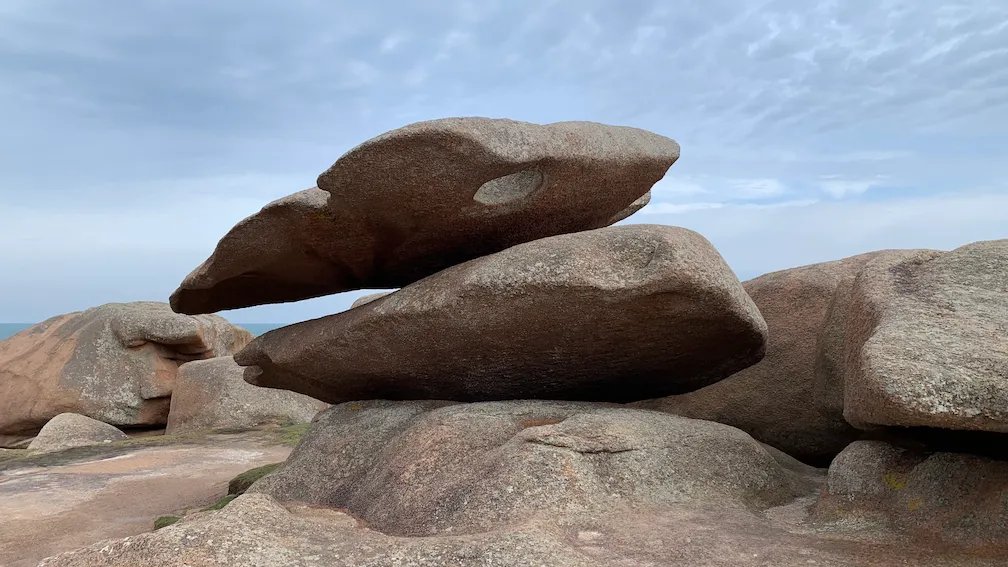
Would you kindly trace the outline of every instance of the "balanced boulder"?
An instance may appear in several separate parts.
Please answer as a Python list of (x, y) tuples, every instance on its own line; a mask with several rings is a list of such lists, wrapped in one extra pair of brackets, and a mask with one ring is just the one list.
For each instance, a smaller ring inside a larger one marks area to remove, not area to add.
[(923, 252), (895, 262), (880, 259), (866, 264), (853, 287), (844, 339), (844, 416), (853, 425), (867, 429), (878, 426), (923, 427), (1008, 433), (1008, 240), (977, 242), (945, 253)]
[(189, 275), (170, 299), (175, 311), (190, 314), (304, 299), (350, 290), (400, 287), (461, 262), (543, 237), (603, 227), (618, 221), (647, 203), (640, 200), (680, 156), (676, 141), (644, 130), (585, 122), (565, 122), (541, 125), (502, 119), (450, 118), (416, 123), (385, 133), (350, 150), (317, 178), (317, 186), (271, 203), (227, 232), (210, 258)]
[(442, 399), (465, 401), (533, 398), (625, 402), (696, 390), (757, 362), (763, 356), (767, 325), (730, 268), (706, 238), (686, 229), (655, 225), (626, 225), (540, 239), (444, 270), (378, 300), (341, 313), (276, 329), (257, 338), (234, 357), (237, 363), (248, 368), (244, 378), (253, 384), (297, 391), (331, 403), (367, 399)]
[(45, 424), (37, 435), (28, 446), (28, 450), (38, 452), (49, 452), (58, 451), (75, 447), (99, 444), (128, 439), (127, 435), (114, 426), (82, 415), (71, 413), (63, 413), (54, 417)]
[(115, 426), (157, 426), (166, 424), (170, 397), (178, 366), (192, 360), (232, 354), (251, 340), (251, 334), (217, 316), (184, 316), (173, 313), (166, 303), (138, 302), (109, 304), (49, 319), (0, 342), (0, 444), (10, 444), (36, 434), (46, 422), (60, 413), (71, 412), (81, 414)]
[(231, 356), (185, 363), (180, 367), (173, 387), (166, 433), (223, 428), (250, 428), (270, 423), (308, 423), (321, 410), (329, 405), (295, 392), (253, 386), (242, 380), (243, 368), (235, 364)]

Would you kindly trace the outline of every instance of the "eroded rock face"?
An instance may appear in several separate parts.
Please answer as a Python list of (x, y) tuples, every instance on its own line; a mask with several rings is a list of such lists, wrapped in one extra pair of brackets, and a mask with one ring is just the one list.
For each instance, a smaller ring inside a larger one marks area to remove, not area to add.
[(185, 363), (179, 368), (173, 387), (166, 433), (225, 428), (250, 428), (270, 423), (307, 423), (328, 404), (294, 392), (253, 386), (243, 380), (243, 368), (235, 364), (232, 357), (228, 356)]
[(545, 125), (485, 118), (449, 118), (412, 124), (371, 139), (349, 151), (317, 179), (317, 187), (275, 201), (233, 228), (220, 242), (212, 256), (185, 279), (170, 301), (174, 309), (182, 313), (197, 313), (310, 298), (347, 290), (398, 288), (461, 262), (543, 237), (603, 227), (633, 213), (641, 199), (679, 157), (679, 145), (673, 140), (644, 130), (585, 122), (564, 122)]
[(976, 242), (945, 253), (923, 252), (895, 263), (883, 260), (867, 263), (854, 285), (844, 344), (844, 416), (857, 427), (894, 426), (1008, 432), (1008, 249), (1008, 240)]
[(81, 312), (54, 317), (0, 342), (0, 443), (9, 444), (34, 435), (52, 418), (61, 413), (78, 413), (115, 426), (154, 426), (166, 424), (169, 401), (178, 366), (186, 361), (232, 354), (251, 340), (251, 334), (216, 316), (178, 316), (164, 303), (138, 302), (108, 304)]
[(64, 413), (56, 416), (47, 422), (28, 446), (28, 450), (38, 452), (52, 452), (77, 447), (124, 440), (128, 439), (127, 435), (115, 427), (97, 420), (82, 415), (71, 413)]
[(625, 225), (538, 240), (450, 268), (377, 300), (338, 314), (277, 329), (258, 337), (234, 358), (248, 368), (244, 378), (253, 384), (297, 391), (330, 403), (371, 399), (444, 399), (467, 401), (510, 399), (557, 399), (626, 402), (693, 390), (721, 379), (758, 361), (763, 355), (767, 325), (737, 279), (713, 246), (699, 234), (685, 229), (655, 225)]
[(341, 404), (321, 413), (285, 465), (249, 488), (282, 501), (295, 501), (344, 509), (384, 533), (418, 536), (475, 533), (522, 524), (541, 514), (556, 516), (599, 512), (618, 506), (661, 506), (694, 501), (762, 510), (815, 490), (815, 480), (784, 466), (747, 434), (728, 426), (644, 410), (576, 402), (518, 401), (447, 405), (443, 402), (371, 402)]
[(859, 441), (852, 444), (836, 457), (829, 469), (827, 487), (815, 508), (816, 519), (821, 522), (873, 523), (894, 527), (917, 539), (937, 541), (980, 549), (999, 550), (1003, 557), (1008, 555), (1008, 461), (990, 459), (973, 455), (943, 452), (931, 453), (902, 449), (882, 441)]
[(721, 381), (694, 392), (643, 402), (639, 405), (688, 417), (716, 421), (742, 429), (757, 439), (799, 458), (825, 465), (860, 433), (842, 418), (842, 392), (836, 392), (840, 409), (831, 412), (832, 402), (816, 403), (814, 380), (819, 334), (837, 288), (846, 280), (852, 281), (861, 267), (873, 254), (866, 254), (841, 260), (800, 267), (766, 274), (742, 284), (766, 321), (769, 329), (766, 354), (761, 361)]

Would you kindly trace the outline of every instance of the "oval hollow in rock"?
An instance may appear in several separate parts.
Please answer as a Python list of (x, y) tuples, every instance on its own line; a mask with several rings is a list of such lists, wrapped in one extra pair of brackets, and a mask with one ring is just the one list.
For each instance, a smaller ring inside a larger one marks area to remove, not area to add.
[(529, 196), (543, 185), (544, 177), (539, 170), (529, 169), (493, 179), (481, 185), (472, 198), (477, 202), (487, 205), (501, 205), (521, 200)]

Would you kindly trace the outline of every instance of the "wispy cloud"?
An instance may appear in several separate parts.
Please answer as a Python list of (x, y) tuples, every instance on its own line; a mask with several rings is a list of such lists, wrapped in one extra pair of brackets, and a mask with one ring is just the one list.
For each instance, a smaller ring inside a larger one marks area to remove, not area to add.
[(834, 198), (840, 198), (862, 194), (872, 188), (884, 185), (886, 181), (885, 177), (879, 176), (869, 179), (848, 179), (839, 175), (821, 176), (819, 184), (823, 192)]
[[(1, 278), (0, 319), (38, 319), (50, 314), (40, 279), (63, 281), (68, 264), (81, 263), (67, 300), (85, 308), (130, 277), (135, 289), (156, 297), (199, 262), (234, 221), (272, 198), (307, 187), (342, 153), (371, 136), (416, 120), (466, 114), (534, 121), (590, 120), (645, 128), (678, 139), (683, 155), (658, 185), (641, 219), (695, 224), (727, 247), (729, 261), (752, 271), (868, 247), (927, 244), (936, 233), (955, 245), (992, 231), (960, 220), (974, 206), (982, 217), (1001, 202), (990, 197), (955, 200), (965, 186), (1005, 192), (1008, 98), (1008, 3), (989, 1), (885, 1), (711, 0), (691, 3), (552, 0), (523, 5), (499, 0), (422, 3), (393, 0), (339, 5), (311, 0), (219, 2), (135, 0), (103, 13), (74, 0), (10, 0), (0, 3), (0, 98), (5, 136), (0, 136), (0, 241), (21, 243), (0, 249)], [(864, 212), (878, 218), (897, 198), (899, 211), (919, 211), (895, 233), (884, 227), (852, 235), (838, 224)], [(337, 300), (243, 311), (242, 317), (290, 320), (341, 304)], [(163, 275), (165, 283), (121, 274), (139, 272)], [(943, 217), (938, 203), (960, 216)], [(804, 239), (805, 230), (827, 235)], [(198, 218), (199, 229), (183, 228)]]

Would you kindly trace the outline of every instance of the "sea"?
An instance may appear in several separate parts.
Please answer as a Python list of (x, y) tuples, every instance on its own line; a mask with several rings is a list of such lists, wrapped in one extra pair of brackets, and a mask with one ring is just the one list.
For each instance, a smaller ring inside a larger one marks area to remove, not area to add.
[[(251, 332), (256, 336), (260, 335), (268, 331), (284, 326), (284, 324), (274, 323), (233, 323), (238, 326), (245, 328)], [(0, 340), (3, 340), (33, 325), (32, 323), (0, 323)]]

